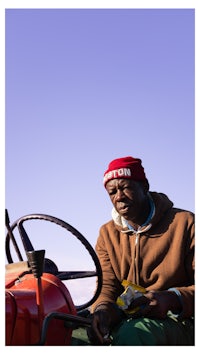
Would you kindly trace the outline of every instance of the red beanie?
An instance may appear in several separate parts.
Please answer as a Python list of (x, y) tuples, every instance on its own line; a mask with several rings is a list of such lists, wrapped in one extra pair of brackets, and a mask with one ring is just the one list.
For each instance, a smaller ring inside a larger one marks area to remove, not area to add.
[(128, 157), (121, 158), (111, 161), (107, 169), (104, 174), (104, 177), (103, 182), (105, 187), (107, 183), (110, 180), (118, 178), (119, 179), (125, 179), (123, 178), (132, 179), (138, 181), (144, 181), (146, 180), (148, 182), (145, 175), (144, 169), (141, 164), (142, 162), (140, 159), (131, 157), (132, 156), (128, 156)]

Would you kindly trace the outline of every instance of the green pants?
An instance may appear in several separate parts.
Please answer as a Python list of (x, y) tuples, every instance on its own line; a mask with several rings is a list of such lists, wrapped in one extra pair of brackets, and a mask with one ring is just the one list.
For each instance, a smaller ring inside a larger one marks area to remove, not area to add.
[(141, 345), (143, 346), (148, 345), (152, 346), (159, 345), (194, 345), (194, 329), (193, 322), (190, 320), (179, 321), (174, 317), (169, 316), (163, 320), (144, 318), (132, 319), (130, 318), (122, 321), (117, 327), (113, 329), (112, 334), (113, 342), (112, 340), (112, 345)]

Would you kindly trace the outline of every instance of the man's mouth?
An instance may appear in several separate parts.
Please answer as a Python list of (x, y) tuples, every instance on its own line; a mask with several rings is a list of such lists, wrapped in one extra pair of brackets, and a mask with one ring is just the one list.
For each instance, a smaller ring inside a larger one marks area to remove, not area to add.
[(119, 212), (122, 213), (123, 213), (127, 212), (130, 206), (127, 204), (119, 204), (117, 207)]

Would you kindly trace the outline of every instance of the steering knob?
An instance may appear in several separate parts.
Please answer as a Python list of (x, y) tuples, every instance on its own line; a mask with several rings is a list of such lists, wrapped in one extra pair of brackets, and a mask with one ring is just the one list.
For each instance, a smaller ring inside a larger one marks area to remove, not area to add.
[(27, 257), (30, 268), (31, 266), (32, 272), (36, 278), (40, 278), (42, 276), (43, 272), (44, 264), (44, 260), (45, 250), (38, 250), (34, 251), (35, 250), (26, 252)]

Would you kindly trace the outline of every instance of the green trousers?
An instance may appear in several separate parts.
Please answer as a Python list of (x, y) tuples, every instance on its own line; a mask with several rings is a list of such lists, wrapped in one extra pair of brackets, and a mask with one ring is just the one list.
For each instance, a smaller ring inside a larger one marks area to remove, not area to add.
[(194, 345), (194, 328), (193, 321), (189, 320), (180, 321), (176, 318), (172, 316), (168, 316), (167, 318), (163, 320), (144, 318), (133, 319), (129, 318), (122, 321), (117, 327), (113, 329), (112, 334), (112, 345), (140, 345), (144, 346), (147, 345), (153, 346), (158, 345)]
[[(127, 318), (122, 321), (118, 326), (114, 328), (111, 335), (112, 339), (112, 343), (111, 346), (120, 345), (138, 345), (143, 346), (170, 345), (174, 346), (175, 345), (190, 345), (190, 346), (194, 345), (194, 326), (193, 321), (189, 320), (179, 321), (174, 317), (169, 315), (166, 319), (163, 320), (146, 318), (139, 318), (135, 319)], [(82, 328), (79, 328), (73, 331), (71, 345), (92, 345), (88, 338), (86, 329)]]

